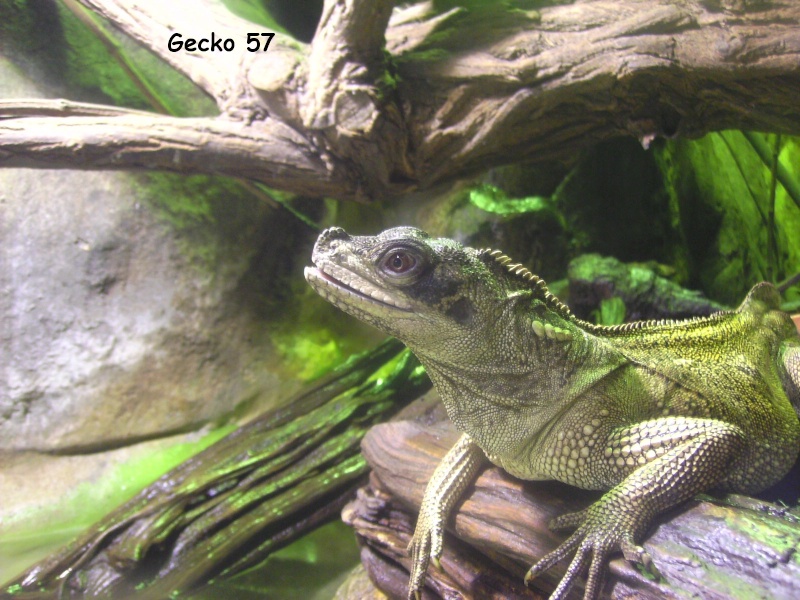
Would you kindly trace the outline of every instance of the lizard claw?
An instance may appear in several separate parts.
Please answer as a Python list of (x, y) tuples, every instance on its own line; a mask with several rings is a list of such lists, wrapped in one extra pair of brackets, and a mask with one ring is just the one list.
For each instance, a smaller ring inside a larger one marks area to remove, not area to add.
[(633, 541), (639, 529), (636, 523), (621, 518), (611, 505), (600, 500), (584, 511), (566, 514), (552, 520), (551, 527), (558, 529), (577, 527), (576, 531), (565, 541), (553, 551), (545, 555), (531, 567), (525, 578), (525, 583), (529, 586), (536, 577), (549, 569), (574, 551), (575, 554), (564, 576), (550, 597), (550, 600), (564, 600), (577, 579), (589, 565), (585, 589), (584, 600), (590, 600), (598, 597), (602, 583), (606, 561), (613, 552), (621, 549), (628, 560), (642, 564), (653, 574), (658, 573), (649, 554)]
[(630, 539), (626, 539), (621, 542), (621, 549), (625, 558), (630, 562), (640, 564), (645, 570), (656, 578), (661, 579), (662, 576), (649, 553), (643, 547), (636, 544)]
[(419, 600), (428, 566), (432, 563), (437, 569), (441, 570), (440, 558), (443, 550), (443, 536), (441, 530), (431, 524), (425, 514), (421, 513), (415, 531), (406, 551), (411, 555), (412, 560), (408, 594), (409, 600), (414, 599)]

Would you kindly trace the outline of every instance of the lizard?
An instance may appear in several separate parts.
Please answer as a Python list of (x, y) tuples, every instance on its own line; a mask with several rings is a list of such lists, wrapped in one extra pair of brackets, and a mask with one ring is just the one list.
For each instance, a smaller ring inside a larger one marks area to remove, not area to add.
[(352, 236), (334, 226), (320, 233), (304, 275), (313, 289), (339, 309), (403, 341), (423, 364), (461, 436), (436, 468), (425, 490), (417, 523), (408, 550), (412, 557), (408, 598), (419, 598), (429, 564), (437, 565), (443, 549), (443, 532), (452, 508), (487, 461), (524, 480), (554, 480), (605, 493), (586, 509), (554, 518), (550, 527), (575, 531), (553, 551), (540, 558), (525, 575), (526, 584), (567, 556), (574, 556), (550, 598), (563, 599), (586, 570), (585, 600), (598, 598), (608, 556), (621, 550), (625, 558), (657, 573), (650, 556), (640, 544), (657, 515), (709, 489), (754, 494), (778, 481), (796, 461), (800, 439), (800, 337), (790, 317), (779, 309), (779, 292), (769, 282), (755, 285), (738, 308), (686, 320), (642, 321), (606, 327), (580, 320), (548, 288), (543, 280), (495, 249), (476, 250), (449, 239), (433, 237), (414, 227), (395, 227), (374, 236)]

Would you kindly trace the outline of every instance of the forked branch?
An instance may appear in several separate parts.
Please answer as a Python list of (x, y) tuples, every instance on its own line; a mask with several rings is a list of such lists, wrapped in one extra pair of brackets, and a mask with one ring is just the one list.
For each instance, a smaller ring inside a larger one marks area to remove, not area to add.
[[(393, 9), (391, 1), (327, 0), (316, 36), (309, 47), (279, 33), (266, 52), (247, 52), (247, 35), (265, 32), (228, 11), (218, 0), (139, 0), (135, 5), (119, 0), (80, 0), (85, 5), (164, 58), (215, 98), (222, 114), (215, 118), (165, 121), (152, 116), (155, 142), (142, 143), (147, 118), (102, 114), (97, 117), (55, 116), (50, 106), (35, 114), (25, 102), (0, 105), (0, 166), (169, 169), (181, 172), (203, 171), (250, 178), (287, 191), (362, 200), (423, 189), (519, 160), (571, 161), (581, 149), (613, 136), (632, 135), (647, 143), (657, 136), (695, 136), (729, 127), (800, 135), (800, 113), (795, 109), (800, 90), (800, 4), (645, 0), (578, 0), (527, 12), (502, 3), (485, 3), (438, 12), (432, 1)], [(216, 35), (234, 40), (236, 48), (229, 52), (170, 51), (167, 43), (176, 31), (186, 38)], [(102, 158), (111, 146), (114, 155)]]

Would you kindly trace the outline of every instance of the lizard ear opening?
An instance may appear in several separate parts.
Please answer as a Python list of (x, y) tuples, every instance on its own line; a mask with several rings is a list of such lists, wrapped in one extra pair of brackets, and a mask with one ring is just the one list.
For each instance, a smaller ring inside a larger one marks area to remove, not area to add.
[(460, 325), (468, 325), (473, 319), (475, 311), (475, 308), (473, 304), (469, 299), (462, 297), (451, 305), (446, 311), (446, 314)]

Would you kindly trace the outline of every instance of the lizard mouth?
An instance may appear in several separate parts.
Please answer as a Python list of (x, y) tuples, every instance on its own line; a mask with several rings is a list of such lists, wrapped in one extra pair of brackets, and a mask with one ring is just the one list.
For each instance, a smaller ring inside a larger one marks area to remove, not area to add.
[(394, 298), (374, 284), (370, 282), (353, 272), (337, 265), (326, 263), (324, 265), (304, 267), (304, 275), (309, 284), (319, 292), (327, 290), (340, 300), (346, 303), (356, 305), (362, 305), (366, 302), (396, 310), (411, 311), (411, 305), (403, 300)]

